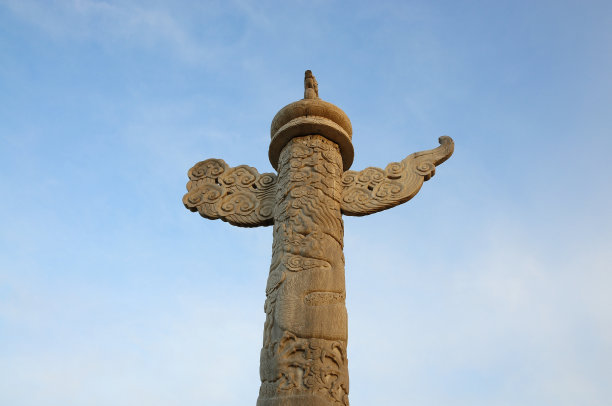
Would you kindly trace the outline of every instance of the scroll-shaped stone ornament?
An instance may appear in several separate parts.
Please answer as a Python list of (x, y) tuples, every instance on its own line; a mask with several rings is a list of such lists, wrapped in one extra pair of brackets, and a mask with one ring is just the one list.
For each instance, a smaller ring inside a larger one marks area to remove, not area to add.
[(187, 184), (188, 193), (184, 194), (183, 201), (186, 208), (193, 212), (198, 212), (207, 219), (220, 219), (236, 226), (247, 227), (267, 226), (273, 224), (274, 196), (277, 177), (271, 173), (259, 174), (256, 169), (245, 165), (230, 168), (222, 159), (208, 159), (198, 163), (188, 171), (188, 175), (190, 180)]
[(353, 171), (345, 171), (342, 178), (343, 189), (341, 209), (343, 215), (356, 216), (363, 216), (385, 210), (406, 202), (415, 196), (419, 191), (424, 182), (434, 176), (436, 167), (448, 159), (454, 151), (454, 142), (449, 136), (439, 137), (440, 146), (435, 149), (413, 153), (401, 161), (388, 164), (385, 169), (370, 167), (359, 172)]

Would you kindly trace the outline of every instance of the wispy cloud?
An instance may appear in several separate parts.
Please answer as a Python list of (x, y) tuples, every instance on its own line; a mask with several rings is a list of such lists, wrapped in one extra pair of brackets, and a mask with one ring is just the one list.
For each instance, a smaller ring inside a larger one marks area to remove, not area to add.
[[(49, 405), (128, 405), (139, 403), (162, 406), (175, 403), (228, 405), (241, 404), (246, 399), (255, 399), (258, 387), (257, 366), (261, 327), (264, 315), (245, 314), (244, 309), (235, 307), (231, 302), (219, 307), (222, 297), (178, 298), (166, 303), (162, 313), (151, 314), (145, 320), (129, 307), (121, 309), (110, 319), (96, 317), (109, 304), (102, 300), (77, 298), (70, 294), (59, 297), (50, 296), (43, 291), (40, 297), (22, 296), (15, 300), (22, 307), (34, 306), (30, 311), (50, 318), (23, 335), (25, 340), (20, 344), (11, 343), (10, 352), (0, 352), (0, 362), (11, 367), (0, 370), (0, 398), (15, 405), (30, 405), (42, 403)], [(79, 302), (80, 311), (73, 308)], [(71, 325), (70, 331), (65, 329), (66, 324)]]
[[(115, 45), (151, 48), (164, 47), (172, 54), (190, 63), (207, 64), (213, 63), (219, 51), (219, 44), (207, 41), (205, 36), (196, 37), (188, 31), (191, 26), (185, 24), (190, 19), (178, 19), (174, 16), (171, 9), (138, 2), (116, 2), (85, 0), (50, 2), (31, 0), (6, 0), (4, 3), (15, 15), (42, 30), (47, 34), (57, 39), (67, 39), (79, 41), (94, 41), (111, 46)], [(210, 6), (209, 13), (201, 16), (203, 25), (213, 24), (214, 6)]]
[[(436, 256), (431, 249), (429, 260), (403, 250), (403, 246), (419, 247), (396, 233), (387, 234), (385, 245), (369, 241), (362, 246), (363, 238), (348, 237), (347, 246), (350, 313), (354, 396), (369, 404), (383, 398), (391, 402), (407, 391), (416, 403), (432, 405), (461, 404), (481, 404), (502, 405), (519, 404), (530, 405), (553, 404), (568, 406), (583, 402), (604, 406), (608, 392), (600, 383), (602, 377), (612, 375), (612, 339), (609, 321), (612, 317), (612, 299), (607, 292), (612, 280), (608, 269), (612, 258), (602, 246), (592, 251), (585, 245), (572, 247), (572, 261), (557, 260), (558, 251), (550, 252), (535, 240), (526, 236), (526, 230), (516, 223), (511, 227), (500, 223), (490, 225), (485, 233), (471, 235), (479, 249), (469, 251), (469, 258), (461, 260)], [(383, 395), (372, 387), (386, 387)], [(385, 299), (372, 303), (369, 296)]]

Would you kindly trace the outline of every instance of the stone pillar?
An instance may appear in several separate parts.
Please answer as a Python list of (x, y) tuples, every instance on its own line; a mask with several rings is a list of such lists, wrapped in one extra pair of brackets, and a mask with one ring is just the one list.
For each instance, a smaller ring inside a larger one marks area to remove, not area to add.
[(347, 343), (347, 314), (345, 304), (345, 288), (343, 242), (343, 223), (341, 215), (342, 183), (342, 158), (338, 145), (320, 135), (309, 135), (292, 138), (281, 151), (278, 163), (278, 177), (275, 202), (273, 256), (266, 290), (264, 340), (261, 355), (260, 373), (262, 382), (257, 406), (347, 406), (349, 386), (346, 349)]

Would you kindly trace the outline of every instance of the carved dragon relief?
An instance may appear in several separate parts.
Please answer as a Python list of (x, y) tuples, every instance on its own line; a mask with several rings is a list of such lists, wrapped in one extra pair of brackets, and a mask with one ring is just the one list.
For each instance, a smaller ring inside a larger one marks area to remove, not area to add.
[(183, 202), (186, 208), (193, 212), (198, 212), (207, 219), (221, 219), (235, 226), (248, 227), (266, 226), (273, 224), (274, 196), (277, 177), (272, 173), (259, 174), (256, 169), (245, 165), (230, 168), (222, 159), (208, 159), (198, 163), (188, 171), (188, 175), (190, 180), (187, 184), (188, 193), (184, 195)]
[(291, 139), (281, 153), (275, 207), (273, 252), (266, 292), (264, 338), (260, 364), (261, 384), (258, 406), (274, 406), (296, 404), (348, 406), (348, 363), (346, 355), (347, 317), (345, 302), (344, 259), (342, 254), (343, 238), (343, 225), (340, 211), (342, 162), (338, 146), (320, 135), (310, 135)]
[(362, 216), (385, 210), (406, 202), (416, 195), (425, 181), (434, 176), (436, 167), (448, 159), (454, 151), (454, 142), (449, 136), (439, 137), (440, 146), (434, 149), (411, 154), (402, 161), (388, 164), (385, 170), (374, 167), (367, 168), (359, 172), (353, 171), (345, 171), (342, 178), (343, 187), (341, 211), (344, 215), (355, 216)]

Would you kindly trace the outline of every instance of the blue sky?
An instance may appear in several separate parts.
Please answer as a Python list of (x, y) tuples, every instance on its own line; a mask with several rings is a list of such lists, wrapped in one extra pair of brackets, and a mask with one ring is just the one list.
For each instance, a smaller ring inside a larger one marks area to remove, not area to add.
[(271, 252), (271, 228), (243, 229), (201, 218), (181, 206), (189, 167), (210, 156), (271, 172), (267, 156), (270, 120), (282, 106), (302, 97), (303, 71), (313, 69), (322, 98), (341, 107), (352, 119), (356, 154), (352, 169), (386, 165), (416, 151), (435, 147), (440, 134), (454, 137), (457, 150), (411, 202), (388, 211), (363, 218), (345, 218), (345, 244), (352, 404), (492, 406), (609, 405), (612, 376), (612, 169), (609, 156), (612, 145), (612, 3), (603, 1), (410, 1), (352, 2), (330, 1), (58, 1), (0, 0), (0, 361), (0, 404), (9, 406), (196, 405), (254, 405), (258, 389), (258, 361), (262, 338), (264, 289)]

